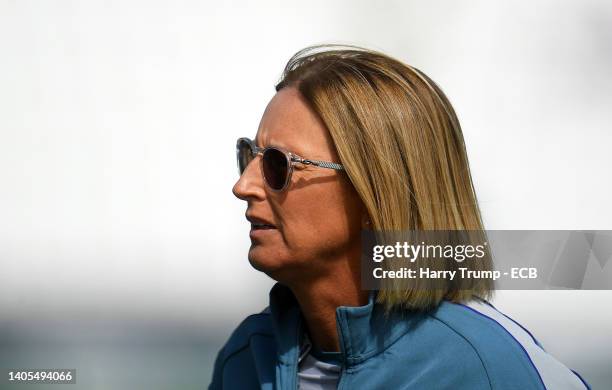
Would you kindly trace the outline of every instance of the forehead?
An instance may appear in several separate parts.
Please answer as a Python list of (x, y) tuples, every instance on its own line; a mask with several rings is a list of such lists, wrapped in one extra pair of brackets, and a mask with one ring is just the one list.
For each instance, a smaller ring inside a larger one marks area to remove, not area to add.
[(298, 154), (307, 154), (312, 153), (321, 154), (328, 150), (331, 139), (323, 123), (314, 111), (312, 111), (296, 89), (292, 87), (286, 87), (276, 93), (267, 106), (262, 117), (255, 140), (258, 146), (275, 146), (283, 148)]

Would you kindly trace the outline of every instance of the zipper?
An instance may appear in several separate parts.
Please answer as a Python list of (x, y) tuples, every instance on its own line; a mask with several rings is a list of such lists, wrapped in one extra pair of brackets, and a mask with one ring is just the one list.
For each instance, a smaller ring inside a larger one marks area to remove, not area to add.
[[(292, 385), (293, 389), (298, 390), (298, 372), (299, 358), (301, 354), (301, 346), (302, 324), (301, 316), (299, 317), (297, 328), (298, 329), (297, 336), (297, 358), (295, 359), (295, 363), (292, 368), (293, 370), (292, 375), (294, 383)], [(341, 339), (340, 343), (342, 355), (342, 359), (341, 368), (336, 389), (336, 390), (340, 390), (343, 386), (342, 380), (344, 379), (344, 375), (346, 371), (346, 355), (343, 343)], [(338, 336), (341, 338), (342, 334), (338, 319), (337, 320), (337, 326)]]
[(292, 387), (296, 390), (298, 390), (298, 374), (297, 376), (301, 345), (301, 341), (302, 325), (301, 316), (299, 316), (297, 322), (298, 320), (297, 331), (297, 356), (295, 360), (295, 363), (293, 367), (292, 377), (294, 382)]
[(345, 373), (345, 368), (346, 366), (344, 362), (342, 362), (341, 366), (341, 370), (340, 372), (337, 386), (337, 390), (341, 390), (343, 386), (342, 385), (343, 374)]
[(340, 348), (342, 353), (342, 357), (341, 368), (336, 389), (337, 390), (341, 390), (343, 384), (342, 381), (344, 377), (346, 370), (346, 352), (344, 344), (342, 332), (340, 324), (340, 319), (338, 315), (336, 315), (336, 326), (339, 339)]

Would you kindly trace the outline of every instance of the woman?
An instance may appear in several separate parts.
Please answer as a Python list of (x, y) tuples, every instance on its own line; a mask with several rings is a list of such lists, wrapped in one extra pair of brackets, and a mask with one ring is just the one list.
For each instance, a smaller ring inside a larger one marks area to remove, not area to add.
[(380, 53), (356, 47), (315, 46), (302, 50), (291, 58), (263, 115), (254, 141), (243, 137), (236, 145), (241, 176), (232, 190), (236, 197), (247, 202), (246, 219), (251, 223), (249, 261), (253, 267), (277, 281), (269, 293), (270, 304), (263, 312), (247, 317), (232, 334), (217, 356), (210, 389), (583, 389), (589, 386), (577, 375), (546, 353), (528, 332), (486, 303), (492, 285), (467, 279), (437, 288), (397, 288), (387, 283), (378, 290), (362, 290), (360, 280), (361, 232), (367, 230), (483, 229), (470, 175), (461, 129), (449, 101), (435, 83), (418, 70)]

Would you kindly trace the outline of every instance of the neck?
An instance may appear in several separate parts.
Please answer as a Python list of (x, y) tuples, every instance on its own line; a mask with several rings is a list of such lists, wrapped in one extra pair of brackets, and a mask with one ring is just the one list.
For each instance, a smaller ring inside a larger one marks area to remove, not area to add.
[(289, 286), (296, 298), (305, 319), (310, 338), (317, 348), (324, 351), (340, 351), (339, 337), (336, 326), (336, 307), (341, 306), (362, 306), (368, 303), (369, 291), (360, 289), (359, 275), (355, 271), (355, 265), (344, 262), (333, 272), (325, 274), (329, 276), (302, 282), (293, 283)]

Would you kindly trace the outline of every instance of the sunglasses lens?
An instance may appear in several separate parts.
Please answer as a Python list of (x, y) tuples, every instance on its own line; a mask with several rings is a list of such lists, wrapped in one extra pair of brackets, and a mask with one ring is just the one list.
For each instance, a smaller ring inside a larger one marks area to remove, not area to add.
[(288, 161), (284, 153), (276, 149), (270, 148), (272, 149), (267, 149), (263, 155), (263, 164), (264, 176), (269, 186), (275, 190), (281, 190), (284, 186), (287, 179), (288, 172), (289, 170)]
[(236, 145), (237, 151), (237, 156), (239, 173), (242, 175), (247, 166), (253, 159), (253, 155), (251, 145), (247, 141), (243, 140), (239, 140)]

